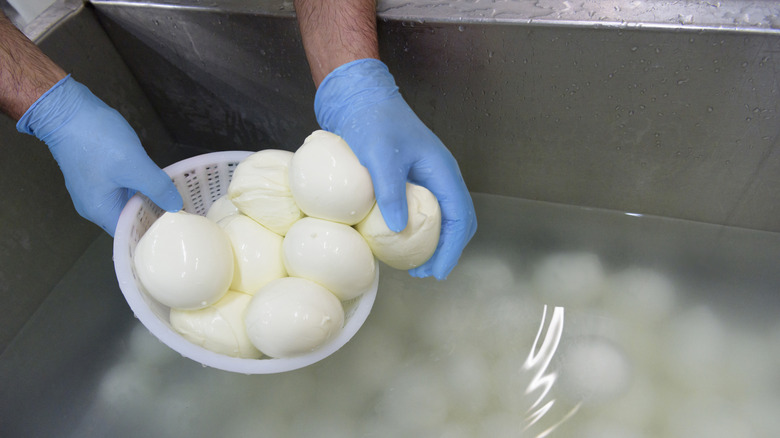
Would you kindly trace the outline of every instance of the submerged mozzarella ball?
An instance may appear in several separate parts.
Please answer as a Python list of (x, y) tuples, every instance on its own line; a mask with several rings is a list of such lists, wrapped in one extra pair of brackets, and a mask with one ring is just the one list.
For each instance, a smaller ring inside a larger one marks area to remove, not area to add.
[(565, 346), (561, 354), (561, 368), (559, 372), (561, 389), (573, 400), (579, 400), (589, 403), (600, 403), (614, 398), (624, 393), (627, 389), (631, 380), (631, 365), (620, 347), (604, 339), (593, 337), (572, 340), (570, 345)]
[(573, 252), (571, 253), (559, 253), (548, 256), (542, 260), (533, 273), (533, 284), (537, 289), (543, 299), (555, 305), (578, 305), (593, 301), (603, 290), (605, 279), (605, 274), (600, 258), (595, 253), (581, 252)]
[(377, 205), (372, 208), (367, 217), (356, 226), (357, 231), (364, 237), (375, 256), (383, 262), (396, 269), (407, 270), (420, 266), (428, 260), (436, 250), (439, 239), (441, 224), (441, 211), (436, 198), (428, 189), (414, 184), (406, 183), (406, 195), (408, 207), (408, 220), (406, 228), (398, 233), (391, 231), (387, 226)]
[(233, 279), (230, 288), (237, 291), (253, 294), (264, 285), (275, 279), (285, 277), (287, 273), (281, 258), (282, 236), (274, 233), (245, 215), (236, 215), (225, 218), (217, 224), (228, 234), (231, 241), (235, 258), (234, 263), (235, 267)]
[(289, 276), (304, 278), (315, 282), (325, 287), (341, 300), (348, 300), (359, 296), (371, 286), (376, 274), (376, 261), (368, 245), (361, 235), (353, 228), (343, 224), (315, 218), (304, 218), (294, 224), (287, 233), (282, 245), (283, 260)]
[(250, 217), (277, 234), (284, 235), (292, 224), (303, 216), (291, 193), (289, 183), (289, 166), (294, 153), (282, 150), (269, 149), (257, 152), (242, 160), (236, 168), (228, 189), (228, 197), (242, 213)]
[(244, 293), (230, 290), (224, 297), (214, 304), (203, 309), (191, 310), (171, 309), (170, 316), (170, 322), (174, 329), (191, 342), (214, 352), (235, 357), (248, 358), (259, 358), (263, 355), (254, 346), (247, 335), (244, 320), (244, 315), (252, 296)]
[(309, 216), (352, 225), (361, 221), (368, 213), (375, 201), (373, 185), (367, 169), (361, 165), (358, 159), (344, 140), (334, 134), (320, 130), (312, 133), (295, 153), (290, 164), (290, 188), (295, 200), (305, 214)]
[(235, 204), (226, 197), (228, 196), (223, 196), (214, 201), (214, 202), (209, 208), (206, 214), (207, 218), (215, 222), (218, 222), (227, 217), (239, 214), (239, 211)]
[(273, 281), (254, 294), (245, 315), (246, 331), (252, 343), (266, 355), (277, 358), (291, 357), (312, 352), (323, 345), (339, 333), (344, 323), (344, 310), (338, 298), (325, 288), (311, 281), (293, 277), (287, 277)]
[(180, 211), (175, 213), (166, 212), (154, 223), (138, 242), (134, 256), (135, 271), (141, 283), (149, 294), (159, 302), (170, 307), (185, 309), (198, 309), (212, 304), (226, 294), (233, 278), (234, 262), (230, 240), (227, 235), (215, 222), (201, 216)]
[(660, 272), (649, 268), (631, 267), (611, 276), (608, 282), (611, 289), (609, 304), (614, 307), (616, 312), (622, 315), (630, 315), (629, 320), (637, 322), (656, 322), (666, 318), (674, 312), (677, 301), (676, 293), (673, 282), (666, 276)]

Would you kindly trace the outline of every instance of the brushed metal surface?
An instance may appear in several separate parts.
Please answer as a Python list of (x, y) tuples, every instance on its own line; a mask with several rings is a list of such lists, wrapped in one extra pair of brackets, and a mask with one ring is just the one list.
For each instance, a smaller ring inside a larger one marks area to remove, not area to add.
[(303, 52), (295, 17), (273, 17), (261, 14), (233, 14), (217, 11), (186, 8), (153, 8), (97, 4), (96, 8), (108, 34), (149, 97), (162, 120), (178, 142), (218, 150), (244, 149), (253, 150), (271, 147), (294, 150), (303, 142), (302, 134), (317, 128), (311, 108), (315, 91)]
[[(12, 120), (3, 116), (0, 120), (0, 229), (0, 299), (7, 310), (0, 320), (0, 352), (6, 347), (41, 303), (88, 246), (103, 231), (76, 214), (57, 165), (51, 156), (45, 144), (30, 136), (18, 133)], [(102, 99), (122, 113), (136, 130), (152, 158), (162, 165), (175, 161), (178, 149), (172, 146), (172, 140), (147, 99), (100, 27), (91, 9), (81, 8), (59, 24), (38, 42), (42, 50)]]
[[(684, 23), (666, 26), (671, 9), (648, 21), (646, 13), (611, 14), (598, 24), (578, 13), (575, 20), (557, 20), (569, 12), (533, 18), (528, 5), (488, 19), (474, 3), (453, 1), (440, 8), (426, 1), (399, 5), (380, 3), (379, 25), (381, 53), (411, 106), (453, 152), (472, 191), (769, 230), (780, 231), (780, 163), (777, 152), (780, 124), (778, 119), (780, 34), (773, 28), (775, 8), (762, 2), (725, 2), (697, 26)], [(112, 40), (151, 98), (176, 140), (216, 150), (275, 146), (293, 151), (316, 125), (312, 112), (313, 91), (290, 2), (265, 2), (252, 6), (247, 2), (118, 2), (101, 0), (94, 4)], [(760, 22), (727, 26), (730, 8), (738, 6), (763, 10)], [(459, 16), (451, 8), (473, 8)]]

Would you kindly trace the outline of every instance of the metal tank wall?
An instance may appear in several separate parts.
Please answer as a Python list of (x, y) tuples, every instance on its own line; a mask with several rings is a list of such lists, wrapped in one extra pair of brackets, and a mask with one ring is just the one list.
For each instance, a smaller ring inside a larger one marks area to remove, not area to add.
[[(406, 99), (458, 158), (471, 191), (775, 231), (780, 230), (780, 161), (777, 154), (780, 51), (778, 8), (765, 2), (722, 1), (717, 8), (676, 2), (585, 2), (576, 7), (550, 2), (379, 1), (379, 31), (382, 57), (392, 70)], [(314, 92), (296, 25), (292, 2), (235, 0), (212, 3), (182, 0), (150, 2), (99, 0), (93, 2), (103, 25), (177, 141), (215, 150), (277, 147), (294, 150), (316, 126), (312, 111)]]
[[(0, 353), (4, 350), (56, 285), (103, 230), (79, 217), (74, 209), (58, 168), (45, 145), (33, 137), (17, 133), (13, 120), (3, 115), (0, 119), (0, 277), (0, 298), (4, 311), (0, 323)], [(121, 112), (136, 130), (153, 158), (161, 165), (174, 161), (178, 150), (147, 99), (99, 25), (92, 9), (84, 8), (80, 0), (67, 0), (58, 2), (37, 19), (22, 28), (44, 51), (77, 79), (90, 87), (94, 93)]]
[[(457, 156), (471, 191), (773, 231), (780, 231), (778, 133), (780, 22), (775, 2), (730, 0), (715, 7), (675, 2), (584, 2), (574, 8), (566, 3), (521, 1), (498, 3), (384, 0), (379, 2), (380, 50), (410, 104)], [(314, 93), (291, 2), (235, 0), (99, 1), (60, 0), (25, 28), (46, 52), (130, 120), (153, 158), (162, 166), (186, 156), (212, 150), (278, 148), (294, 150), (317, 125), (312, 110)], [(35, 310), (101, 232), (75, 214), (56, 165), (42, 143), (17, 133), (11, 120), (0, 117), (0, 188), (4, 194), (0, 214), (0, 295), (8, 310), (0, 325), (0, 351), (4, 350)]]

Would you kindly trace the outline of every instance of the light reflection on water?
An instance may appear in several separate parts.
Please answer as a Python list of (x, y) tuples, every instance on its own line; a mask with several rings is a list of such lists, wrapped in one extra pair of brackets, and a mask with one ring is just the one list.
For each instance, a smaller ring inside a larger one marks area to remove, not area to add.
[(129, 335), (123, 358), (103, 375), (93, 407), (72, 436), (88, 436), (87, 430), (113, 436), (224, 436), (262, 436), (381, 437), (518, 437), (636, 438), (660, 436), (753, 437), (780, 436), (780, 329), (775, 321), (780, 305), (780, 269), (780, 239), (778, 235), (677, 221), (475, 195), (481, 228), (447, 282), (413, 279), (403, 272), (383, 269), (376, 304), (363, 329), (337, 354), (313, 366), (281, 375), (242, 376), (204, 368), (169, 352), (140, 326)]
[[(525, 391), (526, 395), (538, 393), (538, 397), (529, 408), (525, 422), (524, 431), (527, 431), (539, 422), (556, 404), (556, 400), (548, 396), (556, 381), (557, 375), (556, 371), (549, 370), (549, 366), (559, 346), (564, 327), (564, 307), (554, 307), (547, 330), (544, 330), (545, 326), (548, 306), (544, 306), (539, 329), (528, 357), (523, 365), (522, 370), (532, 375), (531, 380)], [(543, 438), (548, 436), (567, 420), (576, 413), (580, 406), (578, 402), (569, 412), (536, 435), (537, 438)], [(544, 331), (544, 336), (540, 343), (540, 338)]]

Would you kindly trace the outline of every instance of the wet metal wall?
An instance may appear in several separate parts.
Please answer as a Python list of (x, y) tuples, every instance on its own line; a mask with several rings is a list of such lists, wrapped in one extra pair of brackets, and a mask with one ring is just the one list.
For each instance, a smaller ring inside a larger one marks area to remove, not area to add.
[[(723, 2), (718, 8), (670, 3), (585, 2), (577, 9), (551, 3), (517, 2), (482, 8), (480, 2), (378, 2), (381, 52), (410, 104), (457, 156), (471, 191), (778, 231), (780, 227), (780, 160), (778, 155), (780, 44), (778, 6), (765, 2)], [(225, 1), (215, 6), (196, 1), (138, 2), (94, 1), (105, 28), (177, 141), (211, 149), (254, 149), (271, 146), (294, 150), (316, 125), (311, 109), (314, 93), (290, 2)]]
[[(75, 211), (56, 163), (49, 153), (45, 144), (30, 136), (17, 133), (13, 120), (0, 115), (0, 254), (0, 296), (4, 311), (0, 323), (0, 354), (66, 273), (103, 230), (84, 220)], [(24, 28), (43, 51), (101, 98), (120, 111), (137, 131), (150, 154), (161, 166), (170, 161), (170, 138), (148, 101), (99, 25), (92, 10), (84, 8), (79, 0), (66, 0), (46, 13), (55, 15), (50, 19), (43, 17)]]
[[(716, 4), (668, 2), (585, 1), (574, 7), (549, 1), (490, 2), (417, 0), (413, 2), (379, 1), (380, 48), (409, 103), (454, 152), (472, 191), (780, 231), (778, 133), (780, 31), (777, 2), (729, 0)], [(314, 92), (290, 1), (246, 0), (95, 1), (83, 6), (80, 0), (61, 0), (25, 28), (44, 51), (129, 119), (160, 166), (198, 151), (279, 147), (294, 150), (316, 125), (312, 111)], [(101, 231), (75, 214), (56, 165), (43, 144), (16, 132), (13, 121), (0, 117), (0, 296), (9, 310), (0, 323), (0, 352), (6, 347), (43, 300)]]

